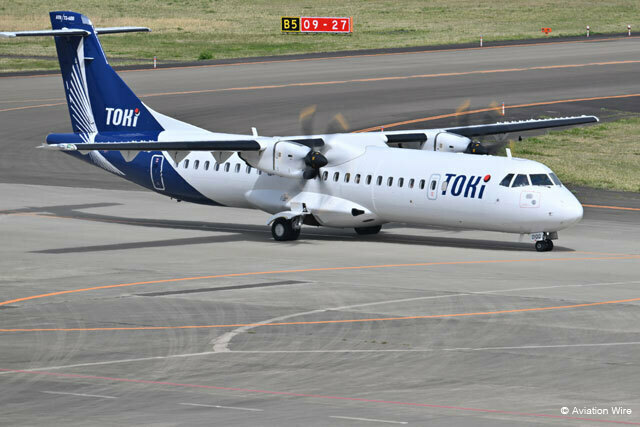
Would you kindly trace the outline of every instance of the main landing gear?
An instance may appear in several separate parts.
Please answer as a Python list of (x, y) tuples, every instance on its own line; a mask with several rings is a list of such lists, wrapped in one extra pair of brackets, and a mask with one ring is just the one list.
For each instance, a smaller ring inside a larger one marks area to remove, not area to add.
[(283, 217), (278, 218), (273, 221), (271, 228), (273, 238), (277, 241), (284, 241), (297, 240), (300, 234), (303, 218), (300, 216), (291, 219), (287, 219)]
[(360, 235), (372, 235), (376, 234), (380, 232), (382, 227), (381, 225), (376, 225), (378, 226), (362, 227), (358, 227), (354, 228), (357, 234)]

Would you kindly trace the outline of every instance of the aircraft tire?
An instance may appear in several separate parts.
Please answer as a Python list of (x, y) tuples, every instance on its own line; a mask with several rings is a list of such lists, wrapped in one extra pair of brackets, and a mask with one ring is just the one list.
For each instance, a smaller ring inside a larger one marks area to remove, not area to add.
[(292, 220), (288, 220), (284, 218), (278, 218), (271, 224), (271, 229), (273, 238), (277, 241), (284, 241), (295, 240), (299, 237), (301, 228), (294, 228)]
[(381, 225), (376, 225), (378, 226), (362, 227), (355, 227), (354, 229), (358, 235), (371, 235), (376, 234), (380, 232), (382, 227)]
[(552, 240), (548, 239), (544, 240), (538, 241), (535, 243), (535, 247), (536, 251), (541, 252), (545, 252), (550, 251), (552, 250), (554, 246)]

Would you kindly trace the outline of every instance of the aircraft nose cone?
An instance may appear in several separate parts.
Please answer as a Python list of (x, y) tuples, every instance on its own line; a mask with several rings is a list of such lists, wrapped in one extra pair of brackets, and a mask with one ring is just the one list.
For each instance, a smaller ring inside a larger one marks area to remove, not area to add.
[(582, 219), (583, 215), (583, 206), (574, 196), (573, 200), (566, 202), (563, 211), (564, 216), (566, 221), (568, 225), (572, 225), (578, 222)]
[(573, 225), (581, 220), (583, 216), (583, 208), (582, 204), (578, 201), (574, 195), (567, 191), (567, 196), (562, 199), (560, 204), (559, 211), (560, 217), (563, 225), (566, 227)]

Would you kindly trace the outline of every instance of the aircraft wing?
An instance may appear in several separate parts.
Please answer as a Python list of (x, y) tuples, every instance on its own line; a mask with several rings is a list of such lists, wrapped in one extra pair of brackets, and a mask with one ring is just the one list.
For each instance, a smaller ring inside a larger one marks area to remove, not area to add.
[(571, 117), (548, 119), (538, 119), (521, 121), (505, 122), (490, 124), (486, 124), (449, 128), (443, 129), (448, 132), (467, 137), (471, 137), (527, 131), (532, 130), (591, 123), (600, 121), (594, 116), (579, 116), (577, 117)]

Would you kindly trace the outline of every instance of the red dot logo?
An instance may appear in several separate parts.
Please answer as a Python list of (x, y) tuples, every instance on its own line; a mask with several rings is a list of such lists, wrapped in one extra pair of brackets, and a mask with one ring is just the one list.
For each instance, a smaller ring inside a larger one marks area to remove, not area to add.
[(135, 108), (134, 112), (137, 116), (140, 112), (139, 108)]
[(491, 179), (491, 175), (487, 174), (484, 178), (484, 182), (487, 182)]

